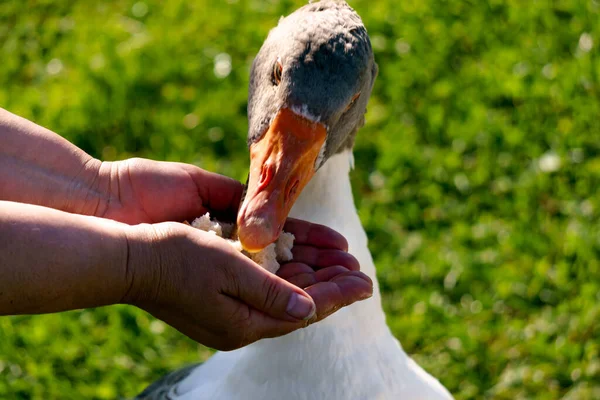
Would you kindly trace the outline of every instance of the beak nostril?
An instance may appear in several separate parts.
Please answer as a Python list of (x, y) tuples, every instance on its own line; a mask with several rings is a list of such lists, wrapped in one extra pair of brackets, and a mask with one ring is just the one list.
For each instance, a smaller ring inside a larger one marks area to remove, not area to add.
[(288, 203), (293, 196), (295, 195), (299, 184), (299, 180), (298, 179), (294, 179), (288, 187), (287, 191), (286, 192), (285, 203)]
[(271, 181), (273, 177), (273, 167), (269, 164), (264, 164), (261, 169), (261, 171), (258, 185), (259, 189), (260, 190), (267, 186)]

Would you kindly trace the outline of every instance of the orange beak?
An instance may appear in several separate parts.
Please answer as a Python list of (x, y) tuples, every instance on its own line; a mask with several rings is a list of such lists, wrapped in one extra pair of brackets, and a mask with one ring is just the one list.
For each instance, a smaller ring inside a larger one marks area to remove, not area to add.
[(258, 252), (273, 242), (279, 237), (284, 223), (294, 203), (303, 189), (315, 173), (315, 162), (325, 141), (327, 130), (323, 124), (314, 122), (285, 108), (279, 111), (269, 128), (261, 140), (250, 146), (250, 174), (246, 196), (237, 217), (239, 239), (244, 249), (250, 252)]

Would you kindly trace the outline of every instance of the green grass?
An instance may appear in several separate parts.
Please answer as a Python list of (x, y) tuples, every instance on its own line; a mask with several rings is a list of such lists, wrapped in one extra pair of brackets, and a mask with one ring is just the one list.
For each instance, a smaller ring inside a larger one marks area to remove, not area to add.
[[(600, 3), (596, 0), (469, 0), (356, 0), (351, 3), (362, 15), (372, 39), (380, 69), (365, 127), (358, 135), (353, 181), (356, 199), (378, 269), (389, 324), (407, 351), (460, 399), (600, 398), (600, 178)], [(110, 2), (7, 0), (0, 3), (0, 105), (63, 135), (93, 155), (108, 160), (135, 156), (190, 162), (243, 180), (247, 170), (245, 110), (249, 64), (269, 29), (303, 1), (114, 1)], [(131, 307), (113, 307), (54, 315), (0, 318), (0, 398), (68, 399), (131, 396), (165, 372), (209, 356), (210, 352), (145, 314)], [(226, 53), (231, 60), (231, 74), (221, 79), (214, 74), (215, 57)]]

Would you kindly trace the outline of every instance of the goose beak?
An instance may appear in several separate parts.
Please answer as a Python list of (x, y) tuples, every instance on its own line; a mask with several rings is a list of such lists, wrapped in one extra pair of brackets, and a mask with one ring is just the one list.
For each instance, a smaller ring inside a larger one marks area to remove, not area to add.
[(239, 239), (244, 249), (250, 252), (258, 252), (273, 242), (279, 237), (284, 223), (294, 203), (303, 189), (315, 173), (315, 162), (326, 139), (327, 129), (323, 124), (312, 121), (295, 113), (287, 108), (283, 108), (278, 113), (263, 137), (250, 147), (250, 172), (247, 193), (237, 217)]

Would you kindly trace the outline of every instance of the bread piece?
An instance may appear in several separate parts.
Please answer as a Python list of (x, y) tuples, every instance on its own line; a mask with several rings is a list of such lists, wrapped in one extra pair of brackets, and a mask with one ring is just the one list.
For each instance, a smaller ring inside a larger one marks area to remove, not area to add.
[(191, 222), (191, 226), (198, 229), (214, 234), (227, 240), (236, 250), (241, 252), (258, 264), (270, 272), (275, 273), (280, 267), (280, 263), (291, 261), (293, 257), (292, 250), (295, 237), (292, 233), (282, 232), (276, 242), (271, 244), (259, 252), (255, 253), (251, 253), (244, 251), (235, 231), (235, 224), (223, 223), (217, 221), (211, 220), (209, 212), (207, 213)]

